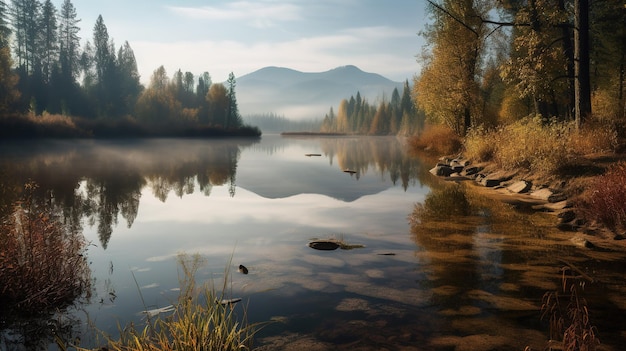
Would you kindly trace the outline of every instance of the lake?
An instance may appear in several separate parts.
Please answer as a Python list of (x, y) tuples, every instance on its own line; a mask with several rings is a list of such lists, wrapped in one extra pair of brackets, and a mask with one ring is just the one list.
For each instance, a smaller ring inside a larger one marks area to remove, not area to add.
[[(589, 305), (590, 314), (604, 349), (618, 349), (626, 340), (626, 328), (620, 320), (626, 309), (623, 253), (579, 247), (570, 240), (572, 234), (554, 229), (555, 216), (512, 209), (476, 195), (468, 184), (455, 193), (469, 202), (459, 201), (445, 191), (450, 187), (427, 173), (433, 164), (408, 155), (401, 140), (390, 137), (285, 137), (265, 134), (260, 140), (232, 139), (205, 140), (189, 139), (105, 140), (3, 142), (0, 159), (1, 189), (11, 189), (32, 179), (40, 186), (37, 193), (83, 233), (90, 244), (87, 253), (93, 278), (93, 294), (89, 301), (55, 317), (68, 336), (80, 336), (82, 346), (100, 345), (87, 326), (91, 323), (104, 332), (116, 336), (118, 324), (145, 323), (145, 311), (168, 307), (176, 300), (179, 284), (178, 254), (200, 254), (205, 261), (197, 276), (199, 282), (221, 286), (226, 269), (228, 278), (227, 298), (242, 298), (250, 322), (274, 321), (258, 333), (255, 344), (262, 350), (400, 349), (407, 350), (522, 350), (527, 346), (541, 350), (549, 336), (548, 320), (540, 320), (543, 294), (561, 288), (561, 267), (568, 262), (595, 279), (582, 290)], [(315, 250), (307, 245), (311, 240), (334, 239), (355, 246), (349, 250)], [(409, 222), (416, 204), (428, 204), (435, 216), (424, 217), (413, 227)], [(18, 337), (4, 330), (4, 346), (19, 350)], [(472, 207), (462, 216), (450, 216), (461, 207)], [(17, 197), (5, 190), (4, 203)], [(248, 268), (248, 274), (238, 273), (239, 264)]]

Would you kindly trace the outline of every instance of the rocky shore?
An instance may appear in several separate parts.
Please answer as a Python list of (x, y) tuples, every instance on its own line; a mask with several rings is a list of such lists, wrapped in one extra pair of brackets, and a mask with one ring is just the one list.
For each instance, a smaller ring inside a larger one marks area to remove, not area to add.
[(626, 235), (622, 233), (614, 233), (593, 224), (587, 223), (579, 217), (573, 207), (572, 192), (567, 186), (567, 181), (562, 180), (549, 182), (544, 180), (533, 179), (532, 175), (522, 173), (518, 171), (505, 171), (497, 169), (492, 163), (481, 163), (475, 164), (468, 160), (461, 157), (441, 157), (436, 165), (431, 169), (430, 173), (445, 180), (454, 182), (471, 181), (477, 190), (485, 195), (518, 208), (547, 212), (556, 216), (555, 224), (558, 229), (573, 232), (572, 241), (577, 245), (592, 249), (600, 247), (626, 250)]

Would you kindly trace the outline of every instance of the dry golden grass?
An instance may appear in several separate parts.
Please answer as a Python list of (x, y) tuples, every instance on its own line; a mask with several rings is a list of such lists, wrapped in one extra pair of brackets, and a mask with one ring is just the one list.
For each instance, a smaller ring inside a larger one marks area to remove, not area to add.
[(441, 155), (449, 155), (459, 152), (462, 146), (461, 138), (451, 129), (449, 127), (442, 125), (427, 125), (423, 132), (419, 135), (409, 139), (409, 146), (412, 151), (426, 151)]
[(567, 122), (546, 121), (536, 117), (522, 119), (494, 130), (486, 130), (479, 128), (470, 131), (464, 141), (464, 147), (465, 157), (478, 161), (493, 161), (501, 168), (507, 170), (526, 170), (541, 176), (549, 176), (555, 174), (559, 170), (571, 165), (582, 155), (598, 152), (615, 150), (617, 146), (617, 134), (614, 129), (605, 124), (597, 123), (588, 123), (582, 130), (577, 131), (573, 123)]

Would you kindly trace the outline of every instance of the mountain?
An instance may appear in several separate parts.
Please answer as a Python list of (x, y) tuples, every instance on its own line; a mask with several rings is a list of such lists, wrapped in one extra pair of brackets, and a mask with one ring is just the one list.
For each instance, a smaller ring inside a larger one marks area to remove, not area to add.
[(322, 119), (332, 106), (336, 112), (341, 99), (353, 97), (358, 92), (371, 104), (381, 100), (384, 95), (388, 100), (394, 88), (398, 88), (402, 94), (403, 82), (395, 82), (378, 74), (365, 72), (354, 66), (348, 65), (322, 72), (304, 72), (282, 67), (266, 67), (237, 78), (237, 99), (240, 112), (243, 116), (255, 114), (267, 114), (272, 113), (296, 120), (309, 119)]

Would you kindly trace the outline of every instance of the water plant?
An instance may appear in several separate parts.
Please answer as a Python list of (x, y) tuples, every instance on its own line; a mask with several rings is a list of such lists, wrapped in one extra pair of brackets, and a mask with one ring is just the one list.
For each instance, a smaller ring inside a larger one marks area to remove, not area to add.
[(201, 287), (197, 286), (195, 276), (203, 261), (199, 255), (189, 256), (181, 253), (178, 259), (179, 266), (182, 272), (179, 277), (180, 294), (177, 300), (168, 311), (173, 311), (170, 316), (163, 313), (148, 316), (147, 325), (142, 329), (138, 329), (134, 324), (130, 324), (120, 330), (120, 337), (116, 341), (109, 338), (107, 348), (114, 351), (175, 350), (179, 351), (190, 350), (251, 350), (253, 342), (253, 337), (262, 325), (261, 323), (251, 324), (247, 322), (246, 308), (242, 308), (243, 316), (237, 316), (235, 305), (230, 303), (221, 303), (226, 295), (228, 286), (229, 268), (225, 269), (222, 289), (218, 290), (206, 283)]
[(554, 340), (560, 341), (562, 345), (562, 350), (569, 351), (595, 351), (600, 342), (596, 335), (596, 328), (591, 324), (589, 312), (586, 301), (581, 295), (586, 283), (593, 283), (594, 280), (582, 271), (570, 263), (562, 261), (566, 265), (562, 268), (561, 291), (550, 291), (545, 293), (543, 297), (542, 312), (542, 319), (548, 318), (550, 327), (550, 337)]

